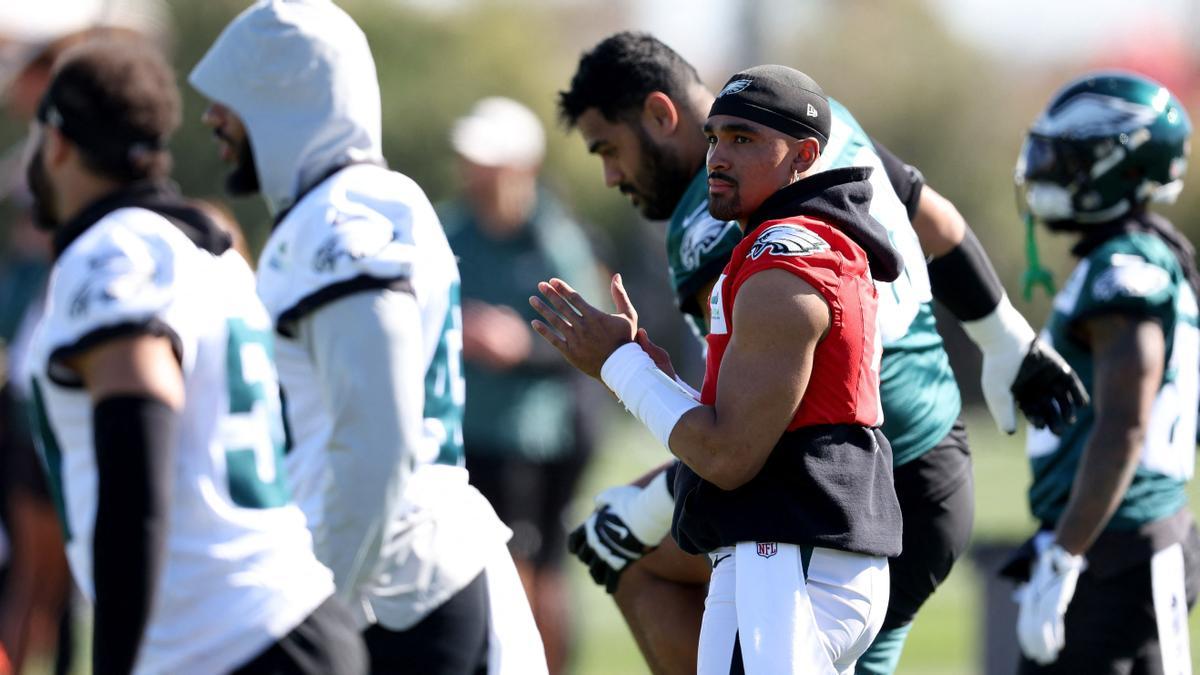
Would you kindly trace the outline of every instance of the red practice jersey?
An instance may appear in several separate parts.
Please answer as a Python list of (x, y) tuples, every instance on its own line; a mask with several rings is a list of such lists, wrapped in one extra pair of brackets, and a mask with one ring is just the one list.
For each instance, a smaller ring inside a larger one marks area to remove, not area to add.
[(802, 278), (822, 295), (830, 310), (831, 326), (815, 350), (813, 367), (808, 386), (787, 430), (819, 425), (842, 424), (876, 427), (884, 421), (879, 399), (879, 377), (881, 345), (876, 325), (877, 294), (869, 271), (867, 255), (861, 247), (836, 228), (813, 218), (799, 216), (764, 222), (738, 244), (710, 296), (711, 320), (706, 371), (701, 394), (704, 405), (714, 405), (722, 359), (734, 332), (733, 309), (739, 288), (754, 274), (769, 269), (784, 269)]

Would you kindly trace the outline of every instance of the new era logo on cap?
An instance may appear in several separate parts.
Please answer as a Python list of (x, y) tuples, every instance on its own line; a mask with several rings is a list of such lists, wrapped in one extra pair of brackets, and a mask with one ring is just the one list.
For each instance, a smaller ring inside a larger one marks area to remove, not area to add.
[(720, 97), (740, 92), (747, 88), (752, 83), (752, 79), (739, 79), (728, 83), (717, 96)]
[(816, 108), (810, 103), (807, 106), (807, 116), (815, 118), (819, 116)]

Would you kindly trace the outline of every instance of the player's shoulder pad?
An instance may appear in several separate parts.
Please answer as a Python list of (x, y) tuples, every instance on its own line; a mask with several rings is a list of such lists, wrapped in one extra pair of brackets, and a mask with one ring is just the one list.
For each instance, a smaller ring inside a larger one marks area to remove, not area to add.
[(303, 198), (274, 229), (260, 257), (258, 272), (258, 292), (274, 320), (329, 288), (348, 283), (390, 284), (411, 278), (417, 257), (417, 241), (432, 231), (440, 232), (439, 221), (428, 199), (416, 183), (401, 174), (371, 165), (363, 165), (342, 170)]
[(104, 216), (70, 245), (56, 261), (50, 283), (44, 331), (54, 350), (58, 350), (79, 342), (93, 333), (123, 326), (137, 326), (167, 321), (167, 311), (177, 295), (177, 280), (181, 267), (187, 264), (184, 253), (195, 247), (178, 229), (159, 214), (141, 208), (123, 208)]

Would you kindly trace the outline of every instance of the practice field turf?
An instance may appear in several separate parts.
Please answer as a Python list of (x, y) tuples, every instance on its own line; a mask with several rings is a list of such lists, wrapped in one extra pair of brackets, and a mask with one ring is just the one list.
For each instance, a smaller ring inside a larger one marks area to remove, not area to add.
[[(908, 640), (898, 672), (903, 675), (971, 675), (984, 673), (983, 658), (984, 574), (968, 561), (960, 561), (950, 577), (921, 610)], [(975, 463), (976, 513), (973, 542), (1006, 541), (1018, 543), (1031, 532), (1034, 524), (1026, 513), (1025, 492), (1029, 478), (1022, 433), (1010, 438), (1000, 433), (982, 409), (967, 419)], [(615, 606), (599, 587), (592, 583), (582, 565), (572, 559), (568, 562), (572, 576), (579, 649), (574, 672), (578, 675), (638, 675), (648, 672)], [(665, 450), (656, 449), (654, 440), (640, 428), (622, 420), (606, 427), (614, 431), (598, 453), (576, 507), (575, 525), (591, 507), (591, 496), (605, 487), (628, 479), (665, 460)], [(1200, 611), (1193, 611), (1190, 622), (1194, 670), (1200, 668)], [(1195, 480), (1191, 485), (1191, 504), (1200, 503), (1200, 488)]]

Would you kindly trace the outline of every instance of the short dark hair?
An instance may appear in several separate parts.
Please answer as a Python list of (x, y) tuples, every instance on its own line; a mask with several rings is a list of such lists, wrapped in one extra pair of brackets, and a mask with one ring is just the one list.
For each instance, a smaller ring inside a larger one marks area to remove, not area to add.
[(559, 116), (566, 128), (573, 128), (582, 114), (590, 108), (596, 108), (610, 123), (639, 110), (648, 94), (657, 91), (665, 93), (682, 106), (688, 107), (687, 89), (694, 84), (702, 84), (694, 67), (675, 51), (649, 33), (621, 32), (607, 38), (582, 55), (568, 90), (559, 92)]
[(39, 121), (56, 127), (79, 148), (84, 166), (98, 174), (120, 181), (166, 178), (171, 171), (171, 157), (166, 144), (181, 122), (181, 101), (173, 71), (155, 45), (143, 39), (127, 36), (93, 38), (72, 47), (63, 53), (56, 65), (38, 113)]

